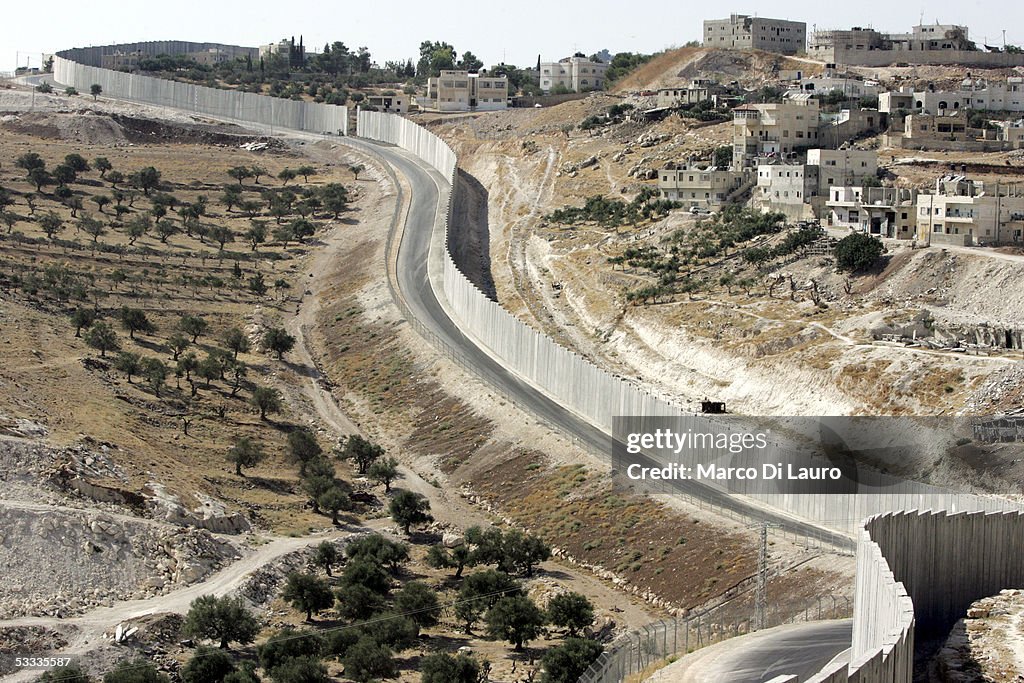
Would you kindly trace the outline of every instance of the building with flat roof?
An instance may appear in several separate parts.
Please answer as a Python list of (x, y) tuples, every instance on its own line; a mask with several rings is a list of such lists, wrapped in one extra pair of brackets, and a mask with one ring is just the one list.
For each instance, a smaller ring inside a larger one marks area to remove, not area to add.
[(228, 52), (218, 48), (209, 48), (205, 50), (187, 53), (187, 56), (191, 58), (199, 64), (208, 66), (212, 66), (229, 61), (234, 57)]
[(478, 74), (455, 70), (442, 70), (439, 76), (428, 78), (426, 97), (420, 99), (421, 106), (440, 111), (485, 111), (506, 109), (508, 105), (508, 81), (506, 76), (492, 76), (482, 72)]
[(862, 231), (875, 236), (903, 239), (913, 239), (916, 235), (916, 210), (917, 190), (904, 188), (851, 186), (832, 186), (824, 206), (828, 225)]
[(941, 114), (911, 114), (905, 117), (903, 139), (908, 142), (937, 140), (944, 141), (965, 141), (973, 138), (968, 131), (967, 115), (965, 111), (945, 111)]
[(561, 60), (557, 62), (542, 62), (540, 68), (539, 86), (543, 92), (549, 93), (554, 89), (561, 87), (573, 92), (582, 92), (594, 90), (603, 90), (605, 86), (605, 74), (609, 66), (607, 63), (593, 61), (585, 57), (573, 56)]
[(918, 194), (916, 206), (918, 239), (930, 245), (934, 244), (973, 245), (1024, 244), (1024, 187), (1019, 183), (999, 183), (991, 184), (971, 180), (962, 175), (946, 175), (937, 179), (934, 192)]
[(800, 163), (765, 163), (757, 167), (757, 188), (754, 198), (754, 205), (766, 212), (771, 211), (783, 213), (787, 219), (793, 221), (809, 219), (813, 216), (812, 200), (817, 194), (819, 170), (817, 166)]
[(685, 207), (716, 210), (729, 203), (739, 200), (754, 184), (754, 175), (751, 169), (735, 170), (697, 164), (686, 164), (676, 168), (664, 168), (658, 172), (658, 186), (663, 198), (681, 202)]
[(807, 35), (805, 22), (800, 22), (736, 14), (724, 19), (708, 20), (703, 21), (703, 46), (711, 48), (755, 49), (790, 55), (805, 53)]
[(748, 104), (733, 109), (733, 167), (755, 166), (758, 158), (785, 158), (791, 156), (795, 151), (817, 146), (820, 112), (818, 100), (811, 95), (788, 96), (780, 103)]
[(658, 88), (657, 94), (657, 107), (672, 107), (695, 104), (713, 99), (714, 95), (722, 93), (726, 90), (709, 79), (691, 79), (688, 85), (683, 86)]
[(132, 51), (130, 52), (116, 52), (112, 54), (102, 54), (100, 63), (101, 68), (113, 70), (130, 71), (134, 71), (138, 69), (140, 60), (147, 57), (142, 51)]
[(1001, 81), (987, 81), (983, 79), (969, 77), (964, 79), (956, 90), (916, 90), (908, 86), (879, 95), (879, 110), (885, 112), (904, 111), (910, 113), (928, 113), (932, 114), (947, 113), (961, 109), (1019, 112), (1024, 112), (1024, 77), (1009, 77)]
[(277, 42), (259, 46), (259, 57), (262, 59), (268, 59), (272, 57), (282, 57), (288, 59), (289, 65), (295, 67), (301, 67), (305, 62), (305, 49), (303, 45), (303, 39), (301, 35), (297, 45), (294, 36), (290, 38), (285, 38)]
[(807, 51), (808, 56), (828, 63), (867, 66), (884, 66), (901, 63), (914, 64), (955, 65), (986, 67), (1008, 67), (1024, 65), (1024, 54), (1014, 54), (996, 49), (981, 50), (969, 37), (968, 26), (935, 23), (914, 26), (909, 33), (886, 33), (871, 28), (855, 27), (848, 29), (814, 31), (810, 36)]
[(791, 89), (796, 91), (818, 95), (838, 92), (843, 94), (850, 99), (870, 98), (879, 95), (879, 85), (876, 81), (846, 76), (841, 76), (825, 74), (821, 76), (810, 76), (798, 78)]
[(877, 176), (877, 155), (874, 151), (847, 149), (809, 149), (804, 163), (791, 163), (769, 160), (757, 166), (757, 190), (754, 196), (755, 204), (765, 211), (778, 211), (784, 213), (789, 220), (800, 220), (822, 216), (826, 200), (834, 186), (854, 185)]
[(402, 93), (390, 94), (366, 95), (366, 104), (381, 112), (402, 114), (408, 112), (411, 100), (410, 96)]

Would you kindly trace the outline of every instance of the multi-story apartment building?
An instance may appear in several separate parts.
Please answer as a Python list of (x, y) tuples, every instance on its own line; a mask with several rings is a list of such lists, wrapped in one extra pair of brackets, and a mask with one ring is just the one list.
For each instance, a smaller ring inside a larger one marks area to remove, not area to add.
[(807, 152), (806, 163), (767, 163), (759, 165), (757, 171), (757, 190), (754, 202), (763, 210), (780, 211), (793, 220), (822, 216), (825, 203), (833, 187), (859, 184), (867, 178), (875, 178), (877, 173), (877, 155), (872, 151), (845, 149), (838, 150), (812, 149)]
[(584, 57), (574, 56), (555, 62), (541, 63), (539, 85), (542, 91), (546, 93), (561, 86), (573, 92), (582, 92), (592, 90), (603, 90), (605, 85), (605, 74), (609, 65), (605, 63), (592, 61)]
[(733, 166), (739, 168), (756, 164), (757, 158), (786, 158), (792, 156), (795, 151), (817, 146), (820, 115), (818, 99), (806, 94), (799, 94), (786, 97), (782, 103), (750, 104), (733, 109)]
[(754, 173), (749, 169), (735, 170), (687, 164), (677, 168), (667, 168), (659, 171), (658, 180), (659, 189), (663, 198), (682, 202), (686, 207), (712, 210), (719, 209), (724, 205), (739, 200), (754, 184)]
[(975, 78), (965, 78), (957, 90), (945, 91), (931, 89), (919, 91), (906, 87), (879, 95), (879, 110), (885, 112), (895, 112), (901, 110), (912, 113), (926, 113), (933, 114), (948, 113), (961, 109), (1024, 112), (1024, 77), (1010, 77), (1003, 81), (987, 81)]
[(483, 73), (478, 74), (454, 70), (443, 70), (438, 77), (428, 78), (426, 98), (421, 98), (420, 104), (425, 107), (442, 111), (482, 111), (506, 109), (508, 100), (508, 81), (506, 76), (491, 76)]
[(828, 225), (860, 230), (872, 235), (903, 239), (913, 239), (916, 234), (915, 204), (918, 193), (912, 189), (887, 187), (835, 186), (829, 189), (825, 206)]
[(732, 14), (728, 18), (716, 20), (704, 20), (703, 25), (703, 47), (739, 49), (755, 49), (790, 55), (805, 53), (806, 41), (806, 23), (761, 17), (751, 17), (746, 15)]
[(773, 211), (782, 212), (790, 220), (803, 220), (813, 216), (812, 199), (817, 196), (819, 167), (806, 164), (781, 163), (759, 165), (757, 169), (757, 189), (753, 203), (764, 211)]
[(876, 152), (869, 150), (845, 149), (812, 149), (807, 151), (807, 165), (816, 166), (820, 169), (819, 195), (826, 195), (830, 187), (837, 185), (852, 185), (859, 184), (864, 178), (877, 177), (877, 156)]
[(985, 183), (973, 181), (961, 175), (942, 176), (937, 180), (934, 192), (919, 194), (916, 202), (917, 238), (927, 244), (951, 244), (969, 246), (977, 244), (1024, 244), (1024, 188), (1018, 183), (989, 185)]

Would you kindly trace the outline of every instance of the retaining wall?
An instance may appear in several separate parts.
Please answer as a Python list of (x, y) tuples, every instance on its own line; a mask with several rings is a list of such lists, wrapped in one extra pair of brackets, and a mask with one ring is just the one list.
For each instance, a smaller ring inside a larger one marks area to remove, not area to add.
[(1018, 54), (955, 50), (914, 51), (896, 50), (856, 50), (835, 49), (823, 50), (811, 58), (846, 66), (855, 65), (877, 67), (904, 63), (915, 66), (925, 65), (972, 66), (986, 68), (1010, 68), (1024, 65), (1024, 55)]
[(348, 122), (348, 107), (278, 98), (233, 90), (213, 88), (96, 67), (103, 54), (129, 51), (140, 46), (149, 46), (147, 54), (177, 54), (174, 49), (186, 52), (207, 47), (231, 47), (212, 44), (169, 41), (73, 49), (60, 52), (54, 57), (53, 76), (55, 81), (66, 86), (72, 86), (83, 93), (88, 93), (92, 84), (100, 84), (104, 95), (160, 106), (166, 106), (203, 115), (274, 128), (285, 128), (316, 133), (347, 134)]

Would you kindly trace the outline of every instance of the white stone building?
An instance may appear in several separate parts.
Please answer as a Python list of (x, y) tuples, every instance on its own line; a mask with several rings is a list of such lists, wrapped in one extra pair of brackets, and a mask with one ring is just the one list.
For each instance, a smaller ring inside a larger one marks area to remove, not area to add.
[(559, 86), (563, 87), (572, 92), (581, 92), (595, 90), (603, 90), (605, 86), (605, 74), (609, 66), (605, 63), (592, 61), (584, 57), (574, 56), (555, 62), (541, 63), (539, 85), (543, 92), (548, 93)]
[(506, 109), (508, 104), (508, 81), (506, 76), (491, 76), (483, 72), (479, 74), (456, 70), (443, 70), (438, 77), (428, 78), (426, 97), (420, 99), (420, 105), (434, 110), (451, 112), (462, 111), (486, 111)]

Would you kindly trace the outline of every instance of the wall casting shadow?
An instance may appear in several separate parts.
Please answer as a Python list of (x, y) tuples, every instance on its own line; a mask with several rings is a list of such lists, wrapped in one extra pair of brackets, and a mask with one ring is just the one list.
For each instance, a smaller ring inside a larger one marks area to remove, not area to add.
[(462, 169), (458, 169), (451, 222), (449, 226), (449, 245), (454, 262), (468, 279), (493, 301), (497, 301), (497, 297), (492, 274), (489, 246), (488, 191), (476, 178)]

